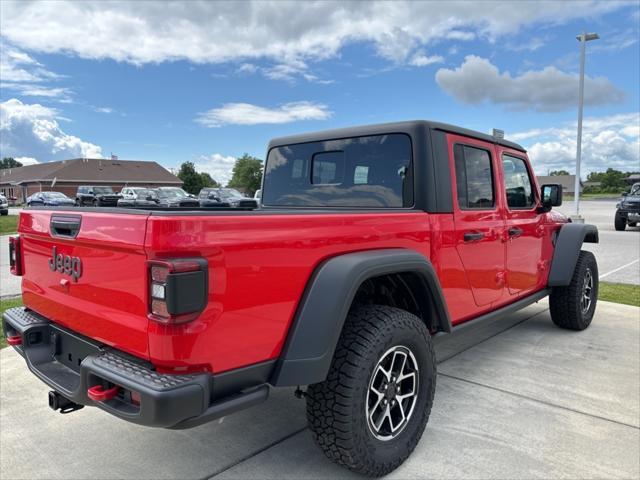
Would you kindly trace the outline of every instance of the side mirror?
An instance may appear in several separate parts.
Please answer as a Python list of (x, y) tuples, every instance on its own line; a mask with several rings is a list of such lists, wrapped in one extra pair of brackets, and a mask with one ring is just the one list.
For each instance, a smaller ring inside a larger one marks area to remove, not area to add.
[(622, 194), (621, 193), (622, 197), (625, 197), (629, 195), (629, 194), (628, 192), (624, 192)]
[(545, 211), (549, 211), (553, 207), (562, 205), (562, 185), (558, 184), (546, 184), (541, 187), (541, 192), (542, 206)]
[(93, 190), (92, 190), (88, 191), (89, 196), (90, 195), (93, 195), (94, 194)]

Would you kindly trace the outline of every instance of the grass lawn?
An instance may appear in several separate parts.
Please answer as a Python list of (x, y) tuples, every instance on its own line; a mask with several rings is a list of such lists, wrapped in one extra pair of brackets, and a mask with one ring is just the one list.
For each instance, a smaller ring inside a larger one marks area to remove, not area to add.
[[(16, 298), (0, 300), (0, 317), (4, 312), (4, 311), (10, 308), (17, 307), (22, 305), (22, 301), (20, 297)], [(0, 321), (0, 348), (3, 348), (7, 346), (2, 328), (2, 325)]]
[(17, 215), (8, 215), (4, 216), (0, 216), (0, 235), (14, 233), (17, 231), (17, 227), (19, 216)]
[(636, 285), (625, 284), (617, 283), (601, 282), (599, 286), (599, 293), (598, 297), (600, 300), (640, 307), (640, 286)]

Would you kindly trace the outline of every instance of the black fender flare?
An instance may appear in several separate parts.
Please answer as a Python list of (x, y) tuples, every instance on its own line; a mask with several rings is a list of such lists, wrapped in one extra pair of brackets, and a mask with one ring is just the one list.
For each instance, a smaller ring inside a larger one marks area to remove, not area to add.
[(567, 223), (562, 226), (559, 231), (556, 240), (548, 281), (548, 286), (567, 286), (571, 281), (577, 260), (583, 243), (599, 243), (598, 229), (595, 225), (576, 223)]
[(411, 272), (419, 276), (424, 292), (430, 296), (429, 300), (434, 310), (434, 330), (451, 332), (451, 322), (437, 275), (429, 259), (415, 251), (404, 249), (381, 249), (343, 254), (326, 260), (317, 267), (310, 278), (291, 325), (288, 336), (270, 382), (273, 386), (286, 386), (305, 385), (320, 382), (326, 379), (344, 323), (357, 291), (364, 281), (370, 278), (387, 274)]

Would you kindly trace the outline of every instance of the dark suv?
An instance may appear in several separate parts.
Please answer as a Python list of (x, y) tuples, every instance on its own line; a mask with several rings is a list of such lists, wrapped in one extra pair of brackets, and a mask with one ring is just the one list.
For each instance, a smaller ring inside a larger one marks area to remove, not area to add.
[(621, 201), (615, 206), (617, 208), (614, 221), (615, 230), (620, 231), (625, 230), (626, 226), (635, 227), (640, 221), (640, 183), (634, 183), (629, 193), (623, 193)]
[(76, 206), (117, 206), (118, 200), (123, 197), (119, 194), (115, 193), (111, 186), (80, 186), (77, 191), (75, 202)]

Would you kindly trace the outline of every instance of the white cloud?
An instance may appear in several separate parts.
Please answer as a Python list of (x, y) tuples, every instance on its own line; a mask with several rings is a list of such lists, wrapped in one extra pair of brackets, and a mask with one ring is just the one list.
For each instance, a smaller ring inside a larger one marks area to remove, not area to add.
[(93, 110), (98, 113), (110, 114), (115, 112), (116, 111), (112, 108), (108, 107), (93, 107)]
[[(532, 109), (540, 111), (559, 111), (568, 108), (576, 108), (578, 95), (578, 76), (564, 72), (552, 66), (536, 71), (528, 71), (519, 76), (512, 76), (508, 71), (502, 72), (487, 59), (472, 55), (466, 57), (461, 66), (454, 69), (441, 68), (436, 74), (436, 81), (443, 90), (461, 102), (469, 104), (479, 104), (485, 101), (519, 109)], [(585, 89), (584, 100), (586, 105), (599, 105), (619, 102), (624, 98), (623, 92), (610, 83), (606, 78), (600, 77), (595, 78), (587, 76), (585, 80)]]
[(233, 167), (236, 161), (236, 157), (223, 155), (219, 153), (215, 153), (208, 156), (201, 156), (194, 162), (196, 170), (199, 172), (205, 172), (210, 174), (212, 178), (221, 184), (226, 185), (231, 180)]
[(326, 105), (307, 101), (300, 101), (283, 104), (275, 108), (269, 108), (247, 103), (225, 103), (222, 107), (211, 109), (198, 115), (196, 121), (206, 127), (218, 127), (229, 124), (240, 125), (277, 124), (303, 120), (326, 120), (333, 114), (328, 109)]
[[(587, 117), (583, 123), (582, 156), (582, 170), (586, 176), (586, 172), (605, 170), (610, 167), (625, 171), (640, 171), (640, 112), (599, 117)], [(571, 172), (575, 171), (576, 147), (576, 121), (560, 126), (519, 132), (506, 137), (511, 140), (523, 141), (537, 173), (546, 175), (549, 170), (565, 169)]]
[(4, 36), (15, 45), (43, 53), (63, 52), (93, 59), (111, 59), (139, 64), (186, 59), (196, 63), (211, 63), (262, 58), (287, 64), (293, 59), (323, 59), (335, 56), (347, 43), (372, 42), (380, 56), (395, 62), (405, 62), (422, 46), (445, 39), (471, 40), (480, 38), (492, 41), (538, 24), (559, 24), (575, 18), (598, 18), (601, 14), (620, 8), (625, 2), (585, 0), (578, 2), (545, 2), (529, 1), (507, 2), (289, 2), (57, 2), (1, 2), (1, 28)]
[(72, 91), (68, 88), (51, 86), (50, 83), (59, 80), (64, 77), (48, 70), (40, 63), (26, 53), (9, 46), (4, 46), (0, 51), (0, 85), (2, 89), (14, 92), (24, 96), (42, 97), (67, 103), (71, 101)]
[(17, 99), (13, 98), (0, 104), (0, 156), (29, 157), (42, 161), (78, 157), (102, 158), (101, 148), (93, 143), (86, 142), (75, 136), (65, 133), (60, 127), (58, 120), (63, 119), (57, 115), (57, 110), (37, 104), (26, 104)]
[(413, 66), (420, 67), (425, 66), (436, 63), (441, 63), (445, 60), (441, 55), (428, 56), (423, 53), (416, 53), (411, 59), (409, 63)]
[(37, 159), (30, 157), (16, 157), (15, 160), (19, 162), (24, 166), (32, 165), (40, 163)]

